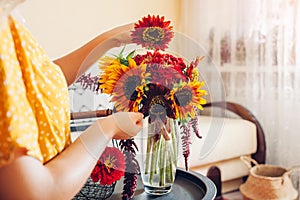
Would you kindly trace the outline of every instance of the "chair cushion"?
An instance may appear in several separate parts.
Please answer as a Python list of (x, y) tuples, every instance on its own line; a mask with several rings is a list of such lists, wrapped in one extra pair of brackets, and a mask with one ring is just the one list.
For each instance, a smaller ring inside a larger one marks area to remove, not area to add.
[(221, 178), (222, 182), (223, 182), (235, 179), (246, 176), (249, 174), (249, 169), (246, 164), (242, 161), (241, 161), (239, 157), (236, 157), (236, 158), (225, 160), (219, 161), (217, 162), (204, 165), (195, 166), (191, 166), (190, 169), (190, 170), (206, 175), (209, 169), (212, 165), (216, 166), (220, 169), (221, 173)]
[[(199, 116), (199, 129), (203, 139), (192, 138), (191, 150), (191, 154), (189, 160), (189, 165), (192, 166), (206, 165), (206, 164), (232, 159), (238, 157), (242, 155), (247, 155), (251, 154), (255, 152), (257, 148), (256, 135), (256, 127), (254, 123), (238, 118), (224, 118), (208, 116)], [(205, 155), (200, 154), (204, 147), (204, 143), (209, 141), (211, 140), (209, 147), (211, 150)], [(212, 139), (209, 137), (215, 137)]]

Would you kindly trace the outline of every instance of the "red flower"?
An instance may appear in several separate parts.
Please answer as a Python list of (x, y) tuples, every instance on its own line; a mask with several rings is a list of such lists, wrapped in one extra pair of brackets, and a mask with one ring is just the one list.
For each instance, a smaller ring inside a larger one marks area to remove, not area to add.
[(204, 57), (199, 57), (197, 56), (195, 60), (191, 62), (189, 67), (187, 69), (187, 76), (191, 79), (189, 80), (193, 80), (193, 72), (196, 67), (197, 67), (200, 62)]
[(167, 48), (167, 45), (171, 40), (174, 34), (172, 31), (173, 26), (168, 26), (170, 25), (170, 21), (164, 21), (164, 17), (154, 16), (147, 15), (149, 16), (145, 17), (144, 17), (136, 23), (134, 28), (135, 28), (131, 35), (134, 43), (141, 44), (143, 48), (144, 47), (150, 49), (163, 50)]
[(123, 175), (124, 177), (125, 165), (126, 165), (125, 161), (125, 157), (124, 155), (118, 148), (114, 147), (106, 147), (105, 151), (102, 154), (91, 174), (91, 179), (95, 182), (101, 181), (100, 182), (101, 185), (110, 185), (112, 184), (116, 181), (120, 180)]
[(152, 52), (154, 53), (148, 51), (146, 54), (142, 55), (139, 54), (134, 57), (134, 59), (137, 65), (139, 65), (142, 63), (148, 64), (146, 73), (148, 71), (151, 75), (151, 82), (154, 83), (160, 84), (171, 89), (172, 88), (173, 88), (174, 83), (179, 83), (181, 79), (181, 81), (186, 81), (187, 77), (184, 73), (184, 71), (187, 67), (182, 58), (173, 56), (173, 55), (165, 53), (161, 53), (157, 51)]
[(151, 83), (147, 85), (148, 88), (145, 93), (145, 97), (142, 101), (142, 105), (141, 112), (146, 116), (150, 115), (149, 119), (151, 123), (157, 119), (155, 118), (158, 118), (164, 122), (166, 122), (166, 118), (169, 117), (174, 119), (176, 118), (174, 114), (175, 114), (174, 108), (172, 106), (172, 101), (168, 98), (169, 92), (170, 94), (170, 89), (159, 84), (157, 84)]
[(99, 180), (99, 176), (98, 175), (100, 172), (100, 167), (97, 165), (96, 165), (93, 170), (91, 176), (91, 180), (92, 178), (93, 182), (98, 182)]
[(153, 53), (149, 51), (147, 51), (146, 54), (142, 55), (139, 54), (134, 57), (134, 59), (137, 65), (140, 65), (142, 62), (147, 63), (156, 63), (167, 66), (173, 66), (179, 72), (183, 71), (186, 67), (186, 65), (184, 61), (181, 57), (176, 57), (170, 54), (166, 53), (161, 53), (158, 51), (154, 51)]

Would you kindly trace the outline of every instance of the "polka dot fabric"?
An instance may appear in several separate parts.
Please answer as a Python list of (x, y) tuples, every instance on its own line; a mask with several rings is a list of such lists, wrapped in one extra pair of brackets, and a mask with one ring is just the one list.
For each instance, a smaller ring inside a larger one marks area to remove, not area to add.
[(23, 26), (9, 16), (8, 23), (1, 25), (0, 36), (0, 115), (0, 166), (8, 162), (15, 148), (20, 147), (24, 147), (28, 150), (27, 154), (32, 156), (44, 163), (50, 160), (70, 144), (70, 130), (69, 126), (70, 120), (70, 111), (68, 91), (67, 85), (63, 74), (59, 66), (52, 63), (40, 46)]

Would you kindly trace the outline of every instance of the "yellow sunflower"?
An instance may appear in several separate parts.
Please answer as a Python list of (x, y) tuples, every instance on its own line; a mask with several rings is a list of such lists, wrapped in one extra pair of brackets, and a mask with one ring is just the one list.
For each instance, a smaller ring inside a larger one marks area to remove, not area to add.
[(175, 109), (176, 115), (179, 119), (184, 121), (188, 119), (189, 117), (194, 118), (196, 114), (195, 108), (197, 108), (201, 110), (203, 110), (203, 109), (202, 105), (206, 103), (206, 101), (202, 96), (206, 95), (206, 91), (205, 90), (201, 90), (201, 88), (204, 84), (204, 82), (193, 81), (188, 83), (184, 82), (174, 87), (175, 88), (171, 91), (170, 98), (173, 100)]
[(99, 80), (99, 88), (103, 93), (112, 94), (114, 90), (116, 84), (119, 80), (126, 72), (135, 67), (136, 67), (136, 64), (134, 60), (130, 58), (128, 60), (128, 66), (122, 64), (120, 59), (119, 58), (105, 57), (104, 58), (99, 60), (99, 67), (103, 72), (100, 77)]
[(100, 70), (101, 71), (105, 71), (108, 66), (116, 62), (116, 63), (120, 63), (120, 59), (115, 57), (106, 56), (104, 57), (99, 59), (98, 62), (98, 66)]
[(116, 111), (127, 111), (138, 112), (138, 109), (144, 94), (144, 90), (145, 78), (150, 75), (146, 72), (146, 65), (141, 65), (134, 68), (132, 68), (125, 73), (120, 78), (116, 83), (113, 92), (113, 96), (111, 100), (111, 101), (115, 103), (115, 107)]

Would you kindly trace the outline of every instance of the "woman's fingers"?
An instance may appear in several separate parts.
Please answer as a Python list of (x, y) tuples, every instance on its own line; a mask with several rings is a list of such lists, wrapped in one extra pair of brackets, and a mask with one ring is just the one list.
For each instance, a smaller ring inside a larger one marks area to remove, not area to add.
[(119, 113), (114, 113), (112, 116), (116, 125), (116, 127), (120, 130), (117, 130), (117, 133), (114, 138), (118, 138), (120, 137), (124, 138), (124, 136), (129, 138), (134, 136), (137, 135), (138, 132), (141, 131), (142, 127), (143, 114), (134, 112), (117, 112)]

